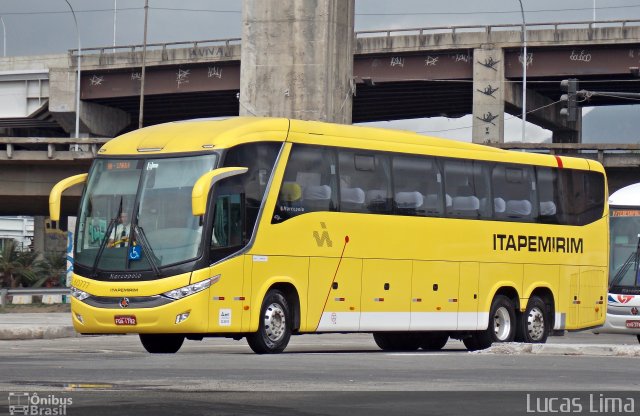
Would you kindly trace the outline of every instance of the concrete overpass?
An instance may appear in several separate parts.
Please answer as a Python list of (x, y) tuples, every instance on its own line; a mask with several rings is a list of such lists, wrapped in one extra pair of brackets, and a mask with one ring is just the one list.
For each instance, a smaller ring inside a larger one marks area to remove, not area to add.
[[(503, 142), (504, 112), (521, 115), (522, 80), (521, 25), (491, 25), (405, 29), (401, 30), (356, 32), (354, 38), (353, 91), (353, 122), (444, 116), (454, 117), (474, 114), (474, 142)], [(527, 99), (528, 120), (554, 132), (554, 142), (580, 142), (580, 122), (569, 123), (559, 116), (559, 106), (555, 103), (561, 94), (560, 79), (578, 77), (581, 89), (640, 92), (637, 69), (640, 65), (640, 20), (613, 21), (534, 24), (527, 26), (528, 45), (527, 70)], [(187, 118), (237, 115), (239, 111), (241, 39), (224, 39), (147, 45), (145, 97), (145, 125)], [(111, 136), (137, 127), (142, 57), (142, 45), (84, 49), (82, 57), (81, 96), (81, 129), (84, 135)], [(69, 56), (0, 59), (0, 91), (10, 84), (1, 77), (10, 75), (14, 81), (22, 70), (26, 79), (28, 71), (42, 70), (41, 82), (49, 94), (38, 98), (43, 105), (29, 113), (3, 118), (6, 106), (0, 97), (0, 127), (11, 128), (20, 135), (31, 125), (31, 135), (41, 135), (44, 119), (51, 130), (73, 132), (75, 109), (75, 84), (77, 51), (70, 51)], [(582, 105), (630, 104), (629, 100), (600, 97)], [(282, 95), (311, 87), (302, 79), (291, 81), (291, 87), (278, 93)], [(496, 117), (487, 122), (488, 113)]]
[[(45, 214), (48, 191), (58, 179), (86, 170), (101, 140), (94, 136), (110, 137), (137, 127), (142, 46), (84, 49), (82, 58), (80, 125), (83, 138), (76, 150), (77, 140), (49, 138), (72, 134), (74, 127), (77, 50), (65, 55), (0, 58), (0, 126), (6, 137), (0, 141), (0, 193), (9, 204), (1, 204), (0, 215), (19, 214)], [(517, 25), (424, 28), (354, 33), (352, 87), (344, 101), (353, 100), (352, 121), (388, 120), (420, 117), (474, 115), (474, 141), (513, 148), (513, 143), (504, 144), (503, 122), (505, 113), (520, 114), (522, 88), (521, 57), (521, 28)], [(637, 179), (635, 173), (640, 165), (636, 148), (616, 145), (580, 145), (580, 122), (568, 123), (558, 116), (559, 80), (576, 76), (591, 89), (640, 91), (636, 70), (640, 63), (640, 20), (620, 21), (537, 24), (526, 27), (529, 41), (527, 98), (528, 120), (554, 131), (554, 145), (530, 145), (546, 151), (557, 151), (602, 159), (609, 170), (611, 190)], [(241, 39), (217, 40), (148, 45), (145, 90), (145, 125), (196, 117), (229, 116), (239, 114)], [(292, 77), (290, 88), (268, 92), (281, 100), (312, 87), (302, 77)], [(64, 200), (63, 211), (70, 216), (76, 214), (78, 189)], [(587, 105), (605, 105), (630, 102), (599, 98)], [(2, 94), (9, 89), (15, 89), (14, 94)]]

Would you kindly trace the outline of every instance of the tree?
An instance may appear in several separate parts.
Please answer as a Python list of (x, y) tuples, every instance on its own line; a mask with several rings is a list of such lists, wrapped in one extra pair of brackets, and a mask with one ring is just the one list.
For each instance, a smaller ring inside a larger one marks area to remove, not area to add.
[(0, 259), (0, 276), (2, 280), (2, 286), (8, 286), (15, 289), (21, 285), (30, 286), (39, 284), (42, 285), (44, 281), (40, 282), (41, 278), (41, 262), (37, 261), (37, 253), (28, 251), (24, 252), (19, 250), (15, 241), (11, 240), (4, 245)]
[(45, 255), (44, 259), (40, 261), (39, 265), (41, 270), (42, 278), (33, 284), (34, 287), (38, 287), (46, 283), (48, 284), (65, 286), (66, 276), (66, 253), (62, 252), (50, 252)]

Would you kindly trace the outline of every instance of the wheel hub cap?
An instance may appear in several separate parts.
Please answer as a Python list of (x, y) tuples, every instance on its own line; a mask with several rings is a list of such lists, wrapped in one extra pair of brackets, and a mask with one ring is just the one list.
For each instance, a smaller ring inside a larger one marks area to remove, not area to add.
[(496, 337), (499, 341), (503, 341), (507, 340), (511, 331), (511, 321), (509, 313), (507, 309), (503, 307), (501, 307), (496, 310), (494, 317), (494, 332)]
[(539, 308), (535, 307), (529, 313), (527, 320), (527, 328), (531, 339), (535, 341), (542, 339), (544, 332), (544, 317), (543, 313)]
[(271, 342), (278, 342), (284, 336), (286, 325), (285, 313), (284, 312), (280, 305), (273, 303), (266, 308), (264, 319), (264, 323), (265, 333)]

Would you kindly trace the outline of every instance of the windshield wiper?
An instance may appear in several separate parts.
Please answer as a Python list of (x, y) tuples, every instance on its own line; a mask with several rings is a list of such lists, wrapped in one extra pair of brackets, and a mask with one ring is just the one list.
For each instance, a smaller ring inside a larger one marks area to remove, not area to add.
[(136, 224), (135, 222), (133, 226), (135, 235), (137, 236), (140, 241), (142, 249), (145, 253), (152, 268), (157, 277), (161, 276), (160, 275), (160, 271), (158, 265), (158, 260), (153, 251), (150, 244), (147, 239), (143, 229)]
[(122, 197), (121, 197), (118, 210), (115, 217), (111, 219), (104, 235), (102, 238), (100, 245), (92, 266), (91, 274), (94, 278), (96, 275), (97, 267), (100, 260), (105, 249), (113, 228), (120, 217), (122, 212)]

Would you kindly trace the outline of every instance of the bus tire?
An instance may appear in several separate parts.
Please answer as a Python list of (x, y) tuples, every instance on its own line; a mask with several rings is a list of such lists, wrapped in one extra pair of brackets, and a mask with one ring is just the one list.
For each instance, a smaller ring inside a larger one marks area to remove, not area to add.
[(486, 349), (492, 345), (493, 341), (492, 333), (493, 331), (491, 327), (486, 330), (482, 331), (475, 331), (468, 337), (463, 339), (463, 343), (469, 351), (474, 351)]
[(514, 303), (508, 297), (501, 295), (497, 295), (494, 299), (491, 306), (489, 327), (492, 338), (492, 342), (513, 342), (516, 334), (516, 316)]
[(547, 306), (543, 300), (537, 296), (533, 296), (529, 299), (525, 311), (520, 315), (517, 330), (517, 339), (526, 343), (545, 343), (551, 330), (550, 325), (551, 321), (547, 311)]
[(281, 291), (277, 290), (270, 290), (265, 297), (262, 303), (258, 331), (250, 334), (246, 337), (250, 347), (256, 354), (271, 354), (280, 353), (287, 347), (291, 334), (291, 317), (290, 308), (287, 300)]
[(640, 335), (637, 335), (638, 342), (640, 343)]
[(378, 347), (384, 351), (415, 351), (420, 347), (421, 339), (416, 334), (408, 332), (375, 332), (373, 334), (374, 340)]
[(464, 346), (470, 351), (482, 350), (490, 347), (495, 342), (510, 342), (514, 340), (516, 333), (515, 307), (510, 299), (502, 295), (496, 295), (492, 301), (490, 309), (488, 328), (481, 331), (475, 331), (469, 336), (463, 339)]
[(155, 354), (172, 354), (177, 352), (181, 347), (185, 338), (183, 335), (173, 334), (139, 334), (140, 341), (147, 352)]
[(439, 351), (445, 346), (448, 341), (449, 335), (445, 332), (429, 332), (421, 334), (420, 346), (423, 350), (428, 351)]

